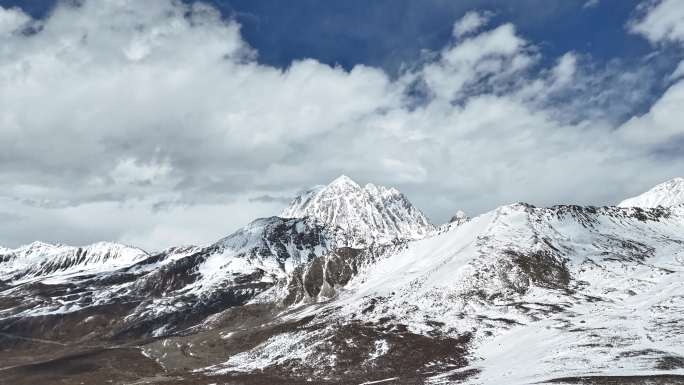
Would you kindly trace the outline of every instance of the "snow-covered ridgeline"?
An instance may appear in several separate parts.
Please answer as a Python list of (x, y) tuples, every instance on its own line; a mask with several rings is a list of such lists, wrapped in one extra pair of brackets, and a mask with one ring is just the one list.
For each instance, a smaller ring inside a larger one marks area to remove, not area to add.
[[(230, 317), (249, 308), (267, 312), (253, 327), (307, 320), (305, 325), (268, 330), (270, 336), (238, 354), (223, 357), (220, 348), (200, 362), (192, 355), (192, 365), (206, 365), (204, 370), (211, 373), (258, 370), (279, 365), (290, 374), (293, 367), (320, 377), (347, 370), (337, 362), (338, 352), (359, 358), (359, 365), (375, 368), (414, 356), (416, 344), (401, 345), (405, 338), (419, 336), (432, 354), (440, 341), (451, 341), (445, 356), (430, 357), (427, 383), (449, 383), (453, 373), (472, 373), (467, 383), (524, 384), (580, 375), (637, 375), (649, 373), (683, 373), (684, 369), (673, 367), (684, 355), (684, 246), (684, 205), (662, 206), (662, 202), (676, 202), (676, 183), (669, 185), (655, 208), (558, 206), (540, 209), (523, 203), (503, 206), (470, 220), (459, 212), (451, 223), (413, 238), (397, 235), (406, 224), (409, 236), (421, 221), (410, 215), (411, 207), (399, 192), (370, 185), (362, 188), (343, 176), (329, 186), (318, 187), (299, 197), (286, 212), (296, 218), (262, 218), (207, 247), (179, 247), (149, 256), (126, 258), (124, 252), (108, 253), (116, 247), (107, 244), (74, 254), (68, 246), (36, 244), (0, 253), (0, 268), (38, 266), (41, 283), (25, 285), (16, 280), (0, 281), (7, 309), (0, 309), (0, 320), (63, 313), (76, 319), (98, 305), (115, 304), (129, 306), (117, 321), (116, 330), (160, 337), (191, 328), (225, 327), (231, 336), (235, 330)], [(456, 349), (467, 349), (467, 360), (442, 361), (453, 356)], [(158, 359), (174, 352), (165, 345), (153, 356)], [(371, 245), (364, 250), (337, 247), (341, 245)], [(199, 350), (204, 338), (217, 338), (210, 333), (195, 340)], [(194, 335), (178, 336), (179, 348), (186, 337), (193, 342)], [(68, 274), (65, 292), (59, 286)], [(350, 333), (341, 339), (340, 326)], [(404, 242), (378, 243), (398, 238)]]
[[(539, 208), (518, 204), (502, 207), (473, 219), (449, 232), (409, 244), (407, 248), (388, 259), (382, 260), (351, 284), (354, 294), (345, 300), (349, 314), (366, 305), (364, 298), (386, 298), (367, 317), (372, 320), (392, 315), (418, 332), (428, 333), (432, 327), (425, 320), (440, 322), (459, 333), (470, 332), (477, 336), (474, 367), (483, 371), (479, 378), (485, 383), (528, 383), (565, 376), (585, 374), (589, 371), (603, 375), (628, 374), (652, 369), (657, 365), (658, 353), (649, 360), (629, 352), (660, 351), (684, 357), (684, 336), (679, 332), (684, 324), (676, 312), (684, 310), (684, 247), (684, 206), (665, 209), (559, 207)], [(531, 361), (500, 366), (520, 349), (519, 341), (527, 341), (525, 351)], [(502, 349), (507, 349), (507, 355), (497, 354)], [(492, 341), (488, 336), (490, 332), (497, 337)], [(544, 343), (545, 338), (557, 343)]]
[[(3, 274), (9, 284), (18, 284), (31, 280), (38, 280), (49, 285), (65, 283), (87, 286), (95, 300), (85, 305), (80, 296), (41, 298), (30, 306), (6, 313), (12, 316), (30, 316), (74, 312), (90, 306), (144, 298), (143, 302), (130, 314), (125, 317), (127, 321), (134, 322), (158, 318), (192, 308), (201, 309), (203, 305), (214, 306), (225, 298), (233, 298), (237, 301), (255, 296), (277, 282), (285, 282), (295, 269), (329, 252), (334, 244), (334, 238), (325, 227), (313, 218), (298, 218), (288, 219), (273, 217), (258, 219), (232, 234), (207, 247), (178, 247), (153, 255), (142, 254), (138, 257), (124, 258), (125, 253), (119, 252), (120, 264), (101, 254), (114, 248), (99, 244), (82, 249), (81, 253), (68, 246), (42, 244), (20, 249), (2, 270), (9, 270), (10, 274)], [(117, 284), (100, 287), (93, 281), (111, 279)], [(91, 260), (83, 261), (79, 255), (88, 255), (98, 250), (102, 252), (94, 255)], [(60, 271), (46, 268), (57, 264), (69, 265)], [(274, 297), (283, 298), (285, 293), (271, 293)], [(175, 325), (164, 325), (165, 330), (172, 330)], [(98, 257), (101, 262), (90, 266)], [(75, 264), (71, 261), (80, 261), (83, 265)]]
[[(548, 208), (536, 208), (522, 203), (496, 208), (444, 233), (409, 243), (365, 269), (348, 283), (340, 297), (318, 311), (329, 317), (328, 324), (341, 324), (360, 317), (364, 322), (401, 324), (422, 335), (442, 334), (453, 337), (469, 334), (473, 336), (471, 369), (480, 371), (472, 383), (497, 383), (528, 384), (566, 376), (592, 374), (600, 375), (648, 373), (669, 356), (684, 356), (684, 322), (678, 314), (684, 309), (684, 247), (684, 207), (644, 209), (636, 208), (560, 206)], [(299, 332), (275, 337), (252, 350), (246, 357), (261, 357), (259, 368), (266, 367), (283, 358), (284, 352), (299, 352), (297, 358), (312, 365), (327, 365), (325, 360), (306, 353), (327, 340), (324, 334)], [(224, 367), (229, 368), (239, 363), (229, 360)], [(308, 351), (298, 350), (296, 346), (309, 346)], [(221, 365), (209, 369), (221, 370)]]
[(647, 208), (660, 206), (669, 207), (684, 204), (684, 178), (678, 177), (658, 185), (646, 192), (638, 196), (624, 200), (617, 206), (622, 207), (638, 207)]
[(17, 277), (21, 279), (30, 279), (34, 277), (53, 275), (64, 275), (82, 272), (90, 274), (129, 266), (143, 260), (149, 256), (146, 252), (140, 249), (120, 244), (107, 242), (101, 242), (82, 247), (78, 247), (40, 242), (35, 242), (15, 249), (7, 249), (0, 251), (0, 277), (6, 279), (10, 277)]

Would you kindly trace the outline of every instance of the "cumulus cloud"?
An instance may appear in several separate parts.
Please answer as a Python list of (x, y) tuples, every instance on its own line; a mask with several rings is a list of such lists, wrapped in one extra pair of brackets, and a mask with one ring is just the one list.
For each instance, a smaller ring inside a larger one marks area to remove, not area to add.
[(681, 123), (684, 117), (684, 81), (680, 81), (668, 88), (665, 93), (651, 108), (648, 113), (638, 117), (634, 117), (624, 124), (619, 130), (627, 140), (637, 145), (651, 145), (653, 146), (664, 145), (670, 142), (684, 139), (684, 128)]
[(630, 23), (630, 28), (632, 32), (642, 34), (653, 43), (659, 43), (667, 41), (678, 42), (684, 42), (684, 7), (681, 1), (677, 0), (660, 0), (647, 2), (640, 7), (643, 15)]
[(558, 60), (558, 64), (553, 68), (554, 83), (554, 87), (563, 87), (567, 85), (573, 78), (576, 72), (577, 68), (577, 59), (575, 53), (566, 53)]
[(31, 19), (19, 9), (15, 8), (11, 8), (7, 9), (0, 7), (0, 36), (5, 36), (10, 34), (15, 33), (28, 23)]
[(452, 32), (454, 37), (459, 38), (472, 33), (476, 32), (480, 29), (487, 24), (491, 16), (491, 14), (487, 12), (482, 12), (470, 11), (463, 16), (460, 20), (455, 23)]
[(474, 214), (502, 204), (521, 200), (541, 205), (565, 202), (604, 204), (617, 201), (650, 183), (678, 174), (684, 167), (683, 158), (664, 158), (653, 155), (678, 129), (659, 119), (681, 103), (677, 88), (656, 103), (651, 119), (656, 140), (644, 140), (624, 132), (642, 132), (637, 128), (619, 127), (600, 114), (585, 112), (606, 99), (620, 105), (623, 92), (594, 92), (606, 87), (608, 76), (584, 67), (576, 52), (562, 55), (548, 68), (541, 64), (539, 49), (508, 23), (485, 29), (487, 14), (471, 13), (455, 24), (453, 40), (429, 59), (391, 79), (382, 69), (359, 65), (348, 71), (310, 59), (294, 62), (285, 70), (257, 63), (258, 53), (240, 37), (240, 26), (206, 5), (160, 0), (63, 3), (30, 34), (21, 30), (33, 21), (18, 11), (0, 8), (0, 134), (0, 211), (21, 216), (21, 221), (0, 221), (0, 243), (12, 246), (38, 238), (80, 244), (103, 239), (118, 240), (151, 248), (212, 241), (256, 217), (278, 214), (284, 199), (306, 186), (324, 183), (343, 172), (359, 181), (395, 185), (437, 222), (445, 221), (460, 208)]
[[(654, 104), (646, 114), (633, 117), (621, 127), (619, 131), (626, 140), (635, 144), (648, 145), (660, 148), (669, 148), (674, 142), (679, 148), (684, 141), (684, 127), (681, 123), (684, 119), (684, 80), (680, 78), (684, 72), (684, 62), (682, 62), (668, 78), (673, 83)], [(664, 43), (673, 43), (684, 49), (684, 3), (677, 1), (664, 0), (650, 3), (643, 7), (645, 14), (630, 24), (631, 31), (642, 35), (655, 45), (660, 45)], [(680, 157), (684, 155), (680, 148), (677, 152)]]

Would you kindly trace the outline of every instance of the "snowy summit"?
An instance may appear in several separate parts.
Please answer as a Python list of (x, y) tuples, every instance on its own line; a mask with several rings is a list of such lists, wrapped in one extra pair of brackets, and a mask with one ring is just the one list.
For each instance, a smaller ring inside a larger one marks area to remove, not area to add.
[(320, 185), (312, 188), (297, 196), (281, 214), (282, 217), (289, 218), (313, 217), (328, 225), (336, 226), (344, 230), (348, 237), (348, 246), (374, 242), (385, 243), (395, 239), (419, 239), (430, 233), (434, 228), (425, 215), (419, 210), (397, 189), (374, 185), (369, 183), (362, 187), (346, 175), (342, 175), (327, 185)]
[(622, 207), (630, 207), (653, 208), (659, 206), (670, 207), (684, 204), (684, 178), (678, 177), (660, 184), (648, 191), (638, 196), (624, 200), (617, 206)]

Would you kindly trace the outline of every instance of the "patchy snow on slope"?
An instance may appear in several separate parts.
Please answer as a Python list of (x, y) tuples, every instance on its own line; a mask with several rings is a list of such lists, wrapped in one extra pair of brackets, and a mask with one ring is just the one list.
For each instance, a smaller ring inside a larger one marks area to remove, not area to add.
[[(413, 332), (425, 335), (436, 333), (454, 337), (466, 334), (473, 335), (471, 368), (480, 371), (472, 383), (529, 383), (573, 375), (598, 374), (602, 375), (648, 373), (658, 369), (665, 374), (668, 357), (684, 358), (684, 282), (684, 207), (644, 209), (635, 208), (559, 206), (550, 208), (537, 208), (523, 204), (504, 206), (475, 218), (448, 232), (414, 242), (370, 266), (348, 284), (337, 300), (326, 306), (331, 323), (360, 318), (364, 322), (405, 324)], [(270, 351), (287, 348), (270, 346)]]
[[(334, 236), (323, 225), (314, 218), (289, 218), (272, 217), (258, 219), (232, 234), (178, 262), (184, 266), (182, 273), (175, 275), (186, 284), (165, 295), (143, 302), (134, 313), (128, 316), (130, 321), (148, 318), (155, 318), (181, 311), (186, 311), (204, 303), (222, 302), (226, 308), (238, 304), (244, 299), (251, 299), (271, 288), (273, 298), (280, 298), (285, 296), (286, 285), (273, 286), (279, 282), (286, 282), (296, 268), (309, 262), (314, 258), (329, 253), (335, 243)], [(141, 279), (141, 284), (146, 285), (151, 281), (156, 281), (155, 273)]]
[(197, 283), (193, 290), (206, 290), (213, 285), (224, 280), (231, 275), (250, 274), (260, 271), (266, 272), (265, 279), (272, 280), (277, 278), (284, 279), (298, 266), (308, 262), (313, 258), (329, 252), (334, 244), (333, 236), (319, 223), (313, 218), (304, 218), (284, 219), (275, 217), (256, 220), (233, 234), (217, 242), (214, 246), (218, 252), (210, 254), (204, 263), (199, 266), (198, 271), (202, 277)]
[(678, 177), (658, 185), (646, 192), (638, 196), (624, 200), (617, 206), (622, 207), (635, 207), (650, 208), (660, 206), (669, 207), (684, 204), (684, 178)]
[(248, 372), (256, 370), (261, 370), (273, 365), (283, 364), (295, 360), (312, 360), (312, 359), (329, 361), (330, 357), (314, 357), (316, 352), (309, 340), (317, 334), (322, 336), (323, 332), (297, 332), (295, 333), (283, 333), (270, 338), (250, 351), (237, 354), (233, 356), (227, 361), (223, 363), (198, 370), (198, 372), (209, 372), (213, 374), (223, 374), (233, 372)]

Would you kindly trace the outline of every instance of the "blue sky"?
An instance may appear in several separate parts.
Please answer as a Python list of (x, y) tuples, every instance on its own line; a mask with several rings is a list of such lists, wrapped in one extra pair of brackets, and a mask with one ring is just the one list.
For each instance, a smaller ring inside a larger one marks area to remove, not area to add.
[[(204, 2), (217, 8), (224, 18), (234, 19), (240, 23), (242, 36), (247, 43), (258, 51), (257, 60), (261, 63), (285, 69), (295, 60), (312, 58), (332, 66), (338, 65), (348, 70), (358, 63), (381, 68), (394, 77), (404, 68), (422, 60), (426, 51), (438, 51), (450, 40), (454, 22), (471, 10), (491, 12), (491, 24), (512, 22), (522, 35), (534, 43), (541, 54), (541, 65), (547, 65), (566, 52), (577, 52), (597, 68), (618, 63), (626, 68), (634, 68), (647, 65), (653, 73), (653, 78), (642, 86), (648, 89), (648, 97), (630, 106), (629, 112), (643, 113), (667, 86), (658, 80), (673, 71), (682, 56), (678, 50), (667, 50), (645, 62), (645, 58), (652, 53), (652, 47), (645, 38), (627, 31), (628, 20), (638, 14), (639, 0), (572, 0), (566, 1), (522, 0), (514, 2), (502, 0), (479, 0), (459, 1), (437, 0), (414, 1), (410, 0), (353, 0), (338, 2), (328, 2), (312, 0), (282, 1), (276, 0), (216, 0)], [(36, 18), (45, 18), (56, 4), (57, 0), (0, 0), (0, 5), (6, 7), (19, 7)], [(629, 115), (623, 113), (618, 119), (625, 119)]]
[[(94, 1), (0, 0), (0, 121), (0, 245), (14, 246), (37, 239), (81, 245), (98, 240), (116, 240), (152, 248), (213, 241), (259, 216), (276, 215), (299, 189), (327, 182), (344, 173), (362, 184), (369, 182), (398, 187), (437, 224), (462, 209), (472, 216), (518, 200), (541, 206), (563, 203), (609, 205), (682, 173), (684, 166), (684, 2), (676, 0), (508, 1), (385, 0), (365, 1), (233, 1), (195, 2), (106, 0)], [(104, 221), (90, 221), (83, 218), (108, 218)]]
[[(284, 1), (274, 0), (216, 0), (206, 2), (218, 8), (225, 17), (234, 18), (240, 22), (245, 40), (259, 51), (259, 60), (264, 63), (286, 68), (294, 59), (313, 58), (331, 65), (338, 64), (348, 69), (357, 63), (381, 67), (395, 73), (402, 63), (410, 63), (419, 59), (421, 50), (439, 50), (450, 38), (454, 21), (473, 9), (490, 11), (494, 13), (493, 23), (513, 22), (524, 36), (537, 43), (548, 59), (570, 51), (587, 53), (600, 62), (618, 58), (634, 64), (651, 51), (651, 47), (643, 37), (628, 33), (625, 27), (640, 2), (636, 0), (601, 0), (594, 3), (583, 0), (553, 1), (543, 0), (521, 0), (513, 2), (502, 0), (476, 0), (464, 1), (430, 0), (419, 1), (405, 0), (352, 0), (337, 2), (309, 0)], [(56, 0), (0, 0), (0, 5), (10, 7), (18, 6), (35, 17), (44, 17), (56, 5)]]

